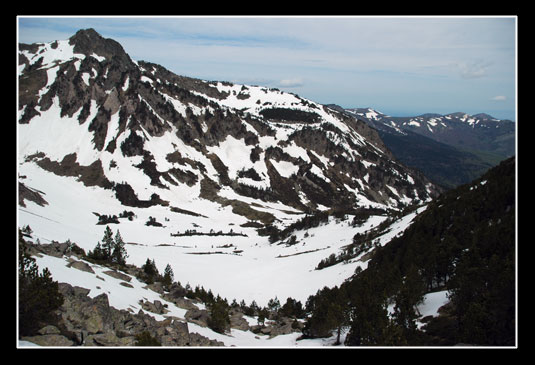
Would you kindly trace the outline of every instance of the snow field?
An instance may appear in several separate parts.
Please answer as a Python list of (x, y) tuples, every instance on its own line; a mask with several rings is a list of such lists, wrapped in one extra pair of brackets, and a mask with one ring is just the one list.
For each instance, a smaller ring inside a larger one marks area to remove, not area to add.
[[(128, 257), (126, 261), (140, 267), (149, 258), (154, 259), (161, 273), (169, 262), (177, 279), (182, 285), (201, 286), (228, 299), (244, 300), (249, 304), (253, 299), (260, 305), (266, 305), (269, 300), (277, 296), (283, 302), (289, 297), (305, 302), (309, 295), (326, 286), (338, 285), (353, 273), (356, 267), (365, 263), (355, 262), (318, 271), (314, 270), (318, 263), (332, 253), (338, 254), (340, 249), (351, 242), (354, 235), (380, 223), (386, 217), (374, 216), (361, 228), (351, 228), (347, 222), (330, 221), (326, 225), (296, 232), (297, 244), (287, 247), (283, 244), (269, 244), (267, 237), (260, 237), (253, 228), (245, 228), (238, 225), (247, 222), (244, 217), (234, 215), (229, 207), (221, 207), (214, 203), (199, 199), (179, 208), (201, 212), (208, 217), (198, 217), (170, 212), (168, 207), (155, 206), (143, 209), (122, 206), (114, 197), (113, 192), (97, 187), (88, 188), (71, 177), (60, 177), (42, 170), (33, 164), (22, 164), (19, 174), (29, 176), (22, 181), (29, 187), (45, 192), (43, 196), (49, 205), (42, 207), (26, 200), (26, 208), (20, 208), (18, 214), (18, 226), (30, 225), (35, 235), (43, 244), (54, 240), (63, 242), (69, 239), (87, 251), (93, 249), (102, 238), (105, 226), (95, 224), (99, 221), (93, 212), (109, 215), (118, 215), (126, 209), (134, 212), (136, 216), (132, 222), (120, 217), (120, 224), (109, 224), (114, 233), (119, 230), (127, 246)], [(243, 233), (248, 236), (170, 236), (193, 229), (207, 234), (211, 231)], [(269, 212), (280, 212), (279, 217), (288, 224), (303, 216), (294, 214), (282, 213), (278, 210), (286, 207), (272, 203), (264, 208)], [(164, 227), (145, 226), (149, 216), (156, 218)]]

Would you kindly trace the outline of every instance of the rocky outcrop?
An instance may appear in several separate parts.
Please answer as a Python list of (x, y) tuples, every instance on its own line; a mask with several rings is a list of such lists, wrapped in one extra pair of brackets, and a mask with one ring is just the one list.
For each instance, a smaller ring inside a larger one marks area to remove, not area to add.
[[(35, 336), (24, 337), (21, 339), (43, 346), (134, 346), (136, 342), (136, 336), (146, 330), (164, 346), (223, 346), (221, 342), (209, 339), (196, 333), (190, 333), (187, 323), (177, 318), (170, 317), (162, 321), (158, 321), (150, 315), (145, 313), (141, 310), (137, 313), (132, 313), (127, 310), (120, 310), (110, 307), (106, 293), (92, 298), (88, 296), (90, 290), (60, 282), (59, 289), (64, 297), (64, 305), (57, 311), (58, 319), (56, 325), (48, 325), (39, 330)], [(143, 307), (155, 313), (165, 313), (164, 305), (157, 299), (154, 303), (144, 302)]]
[(67, 267), (71, 267), (79, 270), (91, 273), (95, 273), (91, 267), (88, 263), (82, 261), (78, 261), (73, 259), (69, 260), (71, 261), (67, 266)]
[(49, 205), (48, 203), (43, 197), (44, 193), (37, 190), (32, 189), (20, 182), (18, 182), (19, 195), (18, 202), (19, 206), (26, 207), (24, 200), (28, 200), (33, 202), (41, 206)]

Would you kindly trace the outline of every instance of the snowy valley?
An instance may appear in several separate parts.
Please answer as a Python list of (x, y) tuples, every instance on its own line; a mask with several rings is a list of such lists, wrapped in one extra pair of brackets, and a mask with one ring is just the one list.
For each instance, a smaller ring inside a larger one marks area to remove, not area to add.
[[(399, 237), (442, 191), (419, 171), (406, 167), (393, 156), (376, 131), (361, 120), (293, 94), (258, 86), (199, 80), (177, 75), (156, 64), (131, 60), (118, 43), (101, 37), (94, 29), (80, 30), (68, 40), (19, 46), (19, 109), (17, 131), (18, 228), (31, 227), (24, 239), (34, 245), (56, 245), (69, 242), (89, 253), (101, 241), (106, 227), (121, 235), (125, 243), (127, 264), (140, 269), (150, 258), (162, 274), (168, 265), (181, 287), (201, 287), (226, 300), (266, 307), (275, 298), (283, 305), (289, 297), (305, 306), (309, 298), (323, 288), (336, 288), (367, 267), (374, 250)], [(169, 298), (169, 291), (157, 290), (125, 270), (122, 279), (106, 274), (110, 268), (78, 256), (40, 253), (33, 255), (40, 269), (48, 268), (54, 280), (84, 289), (86, 303), (106, 295), (109, 306), (137, 316), (149, 315), (162, 324), (154, 333), (161, 339), (186, 323), (187, 331), (232, 347), (269, 347), (332, 346), (337, 336), (309, 338), (300, 331), (306, 318), (297, 319), (297, 330), (271, 336), (256, 327), (261, 321), (258, 315), (235, 314), (248, 323), (220, 333), (191, 319), (188, 310), (207, 311), (207, 304), (194, 299), (181, 306)], [(417, 307), (421, 318), (438, 315), (438, 309), (449, 302), (445, 288), (427, 293)], [(73, 328), (72, 333), (88, 335), (87, 329)], [(151, 311), (157, 300), (166, 310)], [(90, 333), (95, 336), (109, 334), (100, 328)], [(133, 334), (129, 333), (125, 345), (132, 346)], [(30, 339), (22, 340), (20, 346), (32, 346)], [(107, 344), (102, 338), (92, 345)], [(212, 346), (200, 340), (196, 345)], [(331, 258), (330, 264), (317, 267)]]

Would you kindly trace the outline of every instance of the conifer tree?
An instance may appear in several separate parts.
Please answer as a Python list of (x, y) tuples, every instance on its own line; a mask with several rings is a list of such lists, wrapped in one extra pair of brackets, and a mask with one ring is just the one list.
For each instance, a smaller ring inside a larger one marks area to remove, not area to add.
[(210, 317), (208, 321), (208, 326), (213, 330), (219, 333), (225, 333), (230, 327), (229, 309), (227, 304), (223, 301), (214, 301), (210, 306)]
[(112, 257), (112, 255), (114, 248), (114, 244), (113, 235), (112, 231), (109, 226), (106, 226), (106, 227), (102, 241), (103, 259), (107, 261)]
[(111, 261), (120, 265), (125, 265), (126, 263), (126, 259), (128, 256), (126, 252), (125, 245), (125, 244), (120, 234), (119, 230), (117, 230), (114, 242), (113, 243), (113, 250), (111, 256)]
[(164, 270), (163, 280), (162, 281), (164, 286), (166, 287), (170, 287), (174, 280), (174, 274), (172, 269), (170, 265), (168, 263)]
[(142, 278), (149, 284), (153, 284), (155, 277), (156, 279), (159, 275), (154, 259), (152, 261), (148, 258), (147, 258), (145, 263), (142, 267), (143, 273), (145, 274), (145, 278)]
[(95, 247), (93, 251), (89, 251), (87, 256), (92, 259), (93, 259), (97, 261), (102, 261), (105, 259), (105, 255), (104, 251), (101, 246), (100, 242), (97, 242), (97, 244)]

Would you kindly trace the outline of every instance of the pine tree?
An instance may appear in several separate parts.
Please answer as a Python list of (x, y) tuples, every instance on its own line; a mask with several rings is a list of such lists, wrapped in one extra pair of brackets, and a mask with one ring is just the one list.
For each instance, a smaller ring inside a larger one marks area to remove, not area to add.
[(174, 280), (174, 274), (172, 269), (170, 265), (168, 263), (164, 270), (164, 273), (162, 282), (165, 287), (170, 287)]
[(113, 235), (112, 231), (109, 226), (106, 226), (106, 227), (102, 241), (102, 248), (104, 256), (103, 258), (105, 261), (109, 261), (112, 256), (112, 255), (114, 248), (115, 243), (114, 245)]
[(269, 314), (269, 312), (267, 308), (263, 308), (258, 311), (258, 316), (257, 321), (259, 325), (264, 326), (266, 320)]
[(105, 255), (104, 251), (101, 246), (100, 242), (97, 242), (97, 244), (95, 247), (93, 251), (89, 251), (87, 255), (90, 258), (97, 261), (104, 261), (105, 257)]
[(125, 245), (125, 244), (120, 234), (119, 230), (117, 230), (114, 242), (113, 243), (113, 250), (111, 256), (111, 261), (122, 266), (126, 265), (126, 259), (128, 256), (126, 252)]
[(275, 312), (277, 312), (280, 308), (280, 303), (277, 297), (273, 298), (275, 299), (270, 299), (268, 303), (268, 307), (270, 311)]
[(157, 277), (159, 277), (159, 274), (154, 260), (155, 259), (151, 260), (147, 258), (145, 263), (142, 267), (143, 272), (145, 277), (142, 279), (149, 284), (152, 284)]
[(352, 293), (351, 298), (351, 306), (350, 310), (351, 326), (350, 331), (346, 338), (345, 344), (351, 346), (383, 345), (384, 337), (389, 323), (386, 298), (383, 290), (378, 284), (375, 277), (366, 270), (361, 273), (354, 282), (351, 283), (351, 288), (347, 290)]
[(128, 256), (125, 247), (125, 243), (122, 238), (118, 229), (117, 233), (116, 231), (115, 240), (113, 237), (112, 230), (107, 226), (105, 230), (102, 242), (97, 242), (97, 244), (93, 251), (89, 251), (87, 256), (92, 259), (98, 261), (111, 264), (117, 264), (123, 266), (126, 264), (126, 259)]

